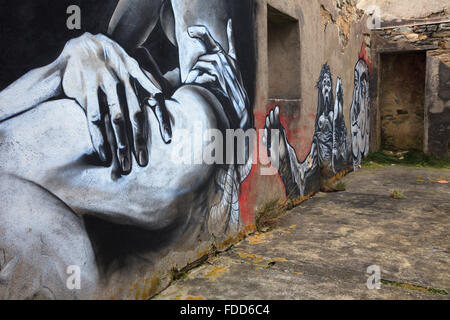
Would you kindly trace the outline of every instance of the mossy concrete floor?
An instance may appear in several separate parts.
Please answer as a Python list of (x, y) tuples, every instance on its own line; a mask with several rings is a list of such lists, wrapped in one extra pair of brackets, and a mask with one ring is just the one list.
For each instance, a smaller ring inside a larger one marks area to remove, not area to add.
[[(392, 166), (372, 169), (363, 169), (344, 178), (348, 190), (337, 193), (320, 193), (293, 210), (281, 219), (278, 227), (270, 232), (251, 236), (229, 250), (218, 255), (190, 272), (159, 295), (155, 299), (444, 299), (450, 299), (446, 292), (450, 292), (450, 184), (450, 170)], [(366, 269), (372, 265), (380, 266), (383, 283), (380, 290), (368, 290)], [(389, 197), (394, 189), (400, 190), (406, 198), (397, 200)]]

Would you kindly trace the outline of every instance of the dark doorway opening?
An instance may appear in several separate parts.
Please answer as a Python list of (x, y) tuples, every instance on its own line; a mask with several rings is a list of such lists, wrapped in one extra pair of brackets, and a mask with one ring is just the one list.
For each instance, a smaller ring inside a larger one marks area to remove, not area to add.
[(269, 99), (278, 100), (290, 99), (294, 100), (300, 98), (300, 32), (298, 20), (279, 11), (269, 6), (268, 7), (268, 51), (269, 73)]
[(398, 151), (411, 150), (423, 151), (424, 141), (424, 125), (425, 91), (426, 57), (425, 52), (407, 52), (409, 53), (381, 54), (381, 93), (380, 106), (382, 138), (382, 148), (386, 150)]

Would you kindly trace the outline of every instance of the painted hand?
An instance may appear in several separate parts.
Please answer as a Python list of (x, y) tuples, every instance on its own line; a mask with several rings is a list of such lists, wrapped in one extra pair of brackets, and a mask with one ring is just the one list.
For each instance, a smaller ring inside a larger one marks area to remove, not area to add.
[(133, 151), (138, 164), (145, 167), (148, 163), (148, 150), (147, 146), (148, 124), (146, 110), (139, 100), (138, 95), (138, 89), (149, 97), (153, 97), (161, 91), (154, 79), (150, 79), (151, 75), (145, 74), (134, 59), (129, 56), (119, 45), (104, 35), (94, 35), (86, 33), (80, 37), (72, 40), (67, 43), (59, 59), (64, 66), (62, 77), (62, 88), (67, 96), (76, 100), (86, 113), (92, 144), (102, 162), (107, 162), (111, 151), (113, 162), (120, 168), (123, 174), (127, 174), (131, 171)]
[(201, 85), (207, 84), (212, 85), (223, 95), (230, 100), (234, 110), (225, 110), (234, 127), (243, 128), (247, 127), (249, 120), (247, 108), (249, 102), (247, 94), (243, 84), (242, 78), (236, 62), (236, 56), (233, 35), (232, 22), (230, 18), (228, 22), (227, 30), (229, 49), (227, 54), (222, 47), (211, 35), (208, 29), (203, 26), (193, 26), (188, 28), (188, 32), (190, 37), (199, 39), (204, 45), (207, 53), (199, 57), (197, 62), (193, 67), (187, 78), (186, 83), (193, 83)]
[(269, 114), (266, 116), (264, 132), (262, 139), (263, 139), (263, 144), (267, 146), (268, 155), (272, 165), (279, 163), (279, 160), (285, 158), (287, 154), (286, 134), (285, 129), (281, 123), (280, 118), (280, 111), (278, 105), (274, 109), (270, 110)]

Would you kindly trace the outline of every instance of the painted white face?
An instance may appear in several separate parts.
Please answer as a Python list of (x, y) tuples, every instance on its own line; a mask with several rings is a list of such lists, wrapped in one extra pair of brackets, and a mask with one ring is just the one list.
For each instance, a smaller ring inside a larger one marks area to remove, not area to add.
[(332, 90), (332, 84), (331, 79), (329, 73), (325, 74), (323, 79), (322, 82), (322, 94), (324, 98), (325, 103), (329, 104), (331, 102), (330, 98)]

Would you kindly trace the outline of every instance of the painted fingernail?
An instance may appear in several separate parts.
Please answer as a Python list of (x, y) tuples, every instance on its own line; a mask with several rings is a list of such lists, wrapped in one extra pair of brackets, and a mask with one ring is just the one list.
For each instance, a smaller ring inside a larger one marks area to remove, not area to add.
[(148, 164), (148, 160), (147, 153), (145, 150), (141, 150), (139, 153), (138, 157), (139, 161), (139, 165), (142, 167), (146, 166)]
[(122, 166), (122, 170), (125, 174), (126, 173), (130, 171), (130, 160), (129, 162), (128, 157), (123, 157), (122, 162), (121, 160)]
[(151, 107), (153, 108), (154, 106), (155, 108), (158, 103), (157, 100), (153, 97), (147, 99), (147, 104)]
[(106, 146), (102, 145), (99, 147), (98, 154), (101, 161), (101, 162), (105, 162), (107, 161), (106, 150), (105, 152), (105, 147)]
[(172, 132), (170, 127), (166, 125), (162, 125), (161, 129), (161, 133), (163, 137), (164, 142), (167, 144), (171, 143), (172, 139)]

